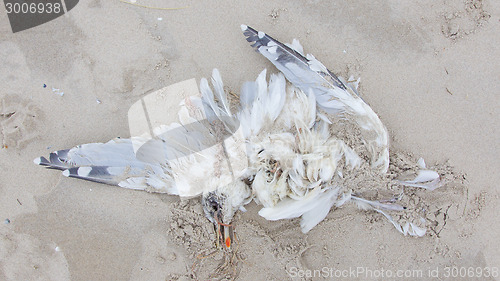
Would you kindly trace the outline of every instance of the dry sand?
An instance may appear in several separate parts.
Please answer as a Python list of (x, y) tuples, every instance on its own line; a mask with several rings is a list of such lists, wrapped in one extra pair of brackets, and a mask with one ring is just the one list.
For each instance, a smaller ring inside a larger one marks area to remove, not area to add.
[[(498, 270), (500, 266), (498, 188), (500, 128), (499, 68), (500, 48), (500, 1), (475, 0), (371, 1), (266, 1), (251, 4), (217, 1), (137, 1), (144, 5), (189, 8), (168, 11), (136, 7), (117, 1), (81, 1), (69, 14), (35, 28), (12, 34), (3, 5), (0, 9), (0, 215), (0, 280), (186, 280), (195, 277), (206, 280), (224, 258), (219, 252), (202, 259), (196, 258), (213, 252), (212, 226), (203, 216), (197, 200), (183, 201), (173, 197), (129, 190), (61, 177), (61, 173), (34, 166), (31, 159), (51, 151), (90, 142), (102, 142), (118, 136), (128, 137), (127, 112), (130, 106), (146, 93), (189, 78), (208, 77), (215, 66), (219, 69), (229, 90), (236, 93), (244, 81), (251, 80), (265, 67), (275, 72), (274, 67), (249, 47), (240, 30), (241, 22), (260, 29), (285, 42), (298, 37), (307, 52), (312, 53), (334, 72), (343, 76), (361, 76), (360, 94), (380, 116), (391, 135), (391, 150), (403, 158), (412, 151), (412, 159), (423, 157), (428, 164), (441, 163), (439, 170), (453, 177), (453, 183), (431, 193), (415, 191), (433, 210), (438, 227), (423, 238), (403, 237), (379, 214), (360, 211), (350, 206), (331, 212), (326, 219), (306, 235), (301, 233), (297, 220), (269, 222), (258, 216), (258, 207), (252, 203), (246, 212), (236, 217), (239, 248), (234, 273), (242, 280), (322, 279), (293, 276), (297, 273), (310, 273), (314, 270), (371, 270), (375, 276), (383, 271), (420, 270), (423, 277), (406, 279), (429, 280), (429, 270), (438, 271), (442, 280), (450, 267)], [(344, 278), (356, 280), (374, 277), (365, 273)], [(53, 92), (52, 87), (65, 93), (62, 97)]]

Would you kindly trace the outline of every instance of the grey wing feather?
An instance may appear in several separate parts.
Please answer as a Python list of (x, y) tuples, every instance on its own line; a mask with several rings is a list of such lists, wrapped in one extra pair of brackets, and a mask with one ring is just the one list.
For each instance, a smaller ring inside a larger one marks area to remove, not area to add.
[(63, 159), (66, 159), (69, 149), (64, 149), (66, 150), (61, 150), (53, 152), (49, 154), (49, 160), (44, 157), (40, 157), (34, 160), (35, 163), (39, 165), (46, 166), (49, 168), (63, 170), (67, 169), (69, 166), (67, 162)]
[(41, 157), (34, 160), (35, 164), (46, 166), (49, 168), (64, 170), (68, 168), (80, 166), (121, 166), (144, 167), (144, 162), (137, 160), (133, 150), (132, 141), (129, 139), (115, 139), (105, 143), (92, 143), (80, 145), (71, 149), (60, 150), (50, 153), (48, 161), (45, 157)]
[(316, 88), (320, 85), (324, 85), (333, 88), (337, 87), (345, 90), (347, 88), (338, 77), (327, 69), (315, 69), (315, 63), (305, 57), (299, 52), (285, 45), (266, 34), (258, 31), (246, 25), (242, 25), (241, 28), (248, 42), (254, 43), (251, 46), (271, 61), (285, 76), (291, 83), (300, 88), (307, 93), (311, 87)]
[[(181, 126), (165, 126), (157, 130), (158, 136), (152, 139), (138, 137), (130, 139), (115, 139), (105, 143), (95, 143), (85, 144), (69, 149), (52, 152), (48, 158), (40, 157), (34, 160), (35, 164), (41, 165), (50, 168), (62, 170), (64, 176), (76, 178), (133, 189), (144, 190), (151, 192), (175, 194), (183, 196), (197, 196), (203, 189), (184, 188), (187, 186), (178, 186), (175, 181), (174, 174), (191, 169), (193, 167), (203, 167), (206, 155), (202, 151), (217, 144), (217, 141), (208, 128), (210, 124), (206, 119)], [(174, 160), (187, 157), (192, 154), (200, 155), (200, 157), (191, 157), (189, 161), (184, 160), (178, 161)], [(221, 134), (224, 139), (232, 134)], [(182, 183), (190, 185), (190, 179)], [(134, 146), (140, 145), (135, 151)]]
[(41, 157), (35, 159), (34, 163), (49, 168), (63, 170), (64, 176), (82, 179), (95, 182), (130, 188), (162, 193), (177, 194), (176, 188), (165, 160), (163, 164), (158, 162), (144, 162), (138, 159), (134, 152), (131, 139), (115, 139), (105, 143), (93, 143), (80, 145), (71, 149), (60, 150), (50, 153), (49, 158)]
[(95, 182), (113, 185), (118, 185), (119, 182), (113, 178), (117, 175), (112, 175), (107, 169), (111, 167), (103, 166), (95, 166), (91, 167), (75, 167), (67, 169), (63, 173), (64, 176), (82, 179)]
[(178, 194), (177, 190), (171, 177), (166, 173), (157, 167), (152, 167), (148, 169), (133, 168), (128, 166), (124, 167), (100, 166), (85, 166), (81, 167), (75, 167), (64, 170), (63, 175), (67, 177), (71, 177), (90, 181), (133, 189), (145, 190), (151, 192), (161, 193)]

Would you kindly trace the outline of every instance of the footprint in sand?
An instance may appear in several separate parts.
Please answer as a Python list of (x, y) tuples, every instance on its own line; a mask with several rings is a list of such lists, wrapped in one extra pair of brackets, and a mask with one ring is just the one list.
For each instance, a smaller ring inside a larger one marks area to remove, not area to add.
[(40, 109), (31, 102), (16, 95), (7, 95), (0, 98), (0, 147), (4, 149), (9, 148), (23, 149), (25, 147), (39, 136), (39, 132), (37, 129), (38, 124), (44, 120), (43, 115)]

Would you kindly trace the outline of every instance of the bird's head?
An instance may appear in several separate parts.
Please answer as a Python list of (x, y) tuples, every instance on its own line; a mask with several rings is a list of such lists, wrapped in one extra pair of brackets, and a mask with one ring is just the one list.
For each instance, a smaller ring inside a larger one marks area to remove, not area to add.
[(227, 249), (231, 248), (231, 245), (234, 240), (234, 235), (233, 231), (232, 220), (237, 210), (251, 200), (251, 189), (243, 182), (238, 180), (225, 186), (217, 188), (216, 190), (204, 193), (202, 197), (202, 204), (206, 217), (214, 224), (217, 238), (217, 244)]

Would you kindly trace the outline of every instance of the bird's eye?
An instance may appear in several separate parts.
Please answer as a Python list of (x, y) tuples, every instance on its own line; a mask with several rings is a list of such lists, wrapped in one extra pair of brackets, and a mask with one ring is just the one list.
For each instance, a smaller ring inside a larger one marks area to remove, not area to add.
[(217, 202), (213, 201), (212, 202), (211, 200), (210, 205), (214, 210), (218, 210), (219, 208), (219, 206)]
[(207, 201), (208, 201), (207, 207), (208, 207), (214, 211), (217, 211), (219, 208), (219, 204), (215, 198), (211, 196), (210, 196)]

